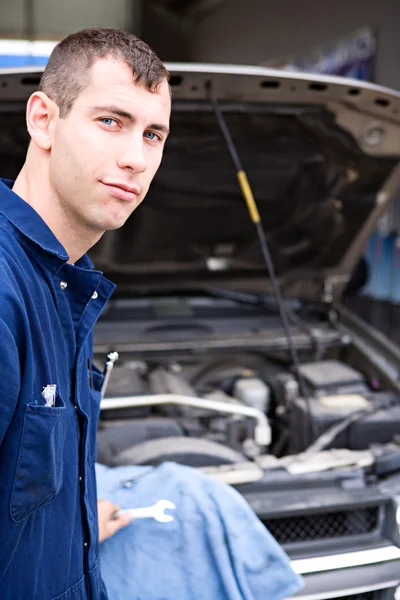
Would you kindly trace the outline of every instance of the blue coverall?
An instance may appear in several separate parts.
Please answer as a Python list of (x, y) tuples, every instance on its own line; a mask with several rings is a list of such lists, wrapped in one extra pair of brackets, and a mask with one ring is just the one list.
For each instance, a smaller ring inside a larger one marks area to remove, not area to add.
[[(36, 211), (11, 190), (12, 182), (0, 179), (0, 568), (0, 600), (105, 600), (107, 596), (99, 571), (97, 506), (95, 472), (95, 447), (102, 375), (93, 365), (93, 378), (89, 377), (92, 353), (92, 328), (115, 286), (94, 269), (88, 257), (84, 256), (74, 265), (68, 263), (66, 251)], [(56, 385), (54, 402), (50, 399), (48, 405), (42, 391), (49, 385)]]

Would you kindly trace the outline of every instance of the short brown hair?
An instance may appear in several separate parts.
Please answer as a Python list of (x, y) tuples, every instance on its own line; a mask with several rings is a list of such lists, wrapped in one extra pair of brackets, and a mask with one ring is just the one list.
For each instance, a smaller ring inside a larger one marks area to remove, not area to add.
[(91, 67), (96, 60), (109, 56), (127, 63), (132, 70), (134, 83), (140, 83), (152, 92), (156, 91), (161, 82), (169, 79), (169, 73), (161, 61), (148, 45), (135, 35), (124, 31), (110, 28), (92, 28), (79, 31), (68, 36), (58, 43), (53, 50), (42, 76), (39, 89), (45, 93), (58, 105), (61, 118), (65, 118), (71, 109), (74, 102), (77, 97), (89, 83), (89, 72)]

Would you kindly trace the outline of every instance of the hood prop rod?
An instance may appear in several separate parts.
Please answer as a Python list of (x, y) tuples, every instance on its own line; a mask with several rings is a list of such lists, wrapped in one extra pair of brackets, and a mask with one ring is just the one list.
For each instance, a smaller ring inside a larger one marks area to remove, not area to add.
[[(286, 307), (281, 294), (270, 252), (268, 246), (264, 229), (261, 220), (257, 205), (246, 173), (243, 168), (242, 164), (225, 119), (219, 106), (212, 93), (210, 80), (207, 86), (210, 96), (211, 103), (230, 154), (236, 169), (238, 182), (251, 219), (255, 226), (259, 239), (264, 260), (266, 264), (270, 278), (274, 295), (277, 301), (280, 317), (287, 340), (292, 361), (301, 396), (306, 400), (309, 405), (309, 400), (304, 381), (299, 369), (300, 365), (298, 355), (291, 335), (287, 308)], [(310, 417), (310, 426), (313, 421)]]

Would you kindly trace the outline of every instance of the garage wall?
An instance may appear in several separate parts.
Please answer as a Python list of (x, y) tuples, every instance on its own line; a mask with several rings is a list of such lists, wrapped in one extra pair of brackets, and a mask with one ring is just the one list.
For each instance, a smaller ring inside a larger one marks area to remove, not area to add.
[(0, 37), (20, 37), (20, 32), (27, 28), (25, 17), (26, 13), (24, 0), (1, 0), (0, 7)]
[(199, 23), (196, 28), (192, 57), (195, 61), (252, 64), (260, 64), (270, 59), (306, 51), (312, 47), (322, 45), (366, 25), (374, 26), (378, 35), (378, 48), (375, 69), (375, 80), (381, 84), (400, 89), (400, 0), (332, 0), (328, 1), (306, 0), (225, 0), (227, 1)]
[(158, 55), (164, 61), (186, 61), (190, 60), (191, 52), (191, 35), (193, 31), (192, 25), (184, 19), (150, 2), (144, 0), (142, 4), (142, 37)]
[[(140, 0), (66, 0), (62, 2), (58, 0), (31, 0), (31, 4), (33, 17), (31, 26), (35, 39), (58, 39), (69, 33), (86, 27), (99, 26), (106, 26), (120, 28), (130, 28), (136, 32), (140, 31)], [(25, 38), (30, 28), (28, 21), (27, 0), (0, 0), (0, 37), (13, 38)]]

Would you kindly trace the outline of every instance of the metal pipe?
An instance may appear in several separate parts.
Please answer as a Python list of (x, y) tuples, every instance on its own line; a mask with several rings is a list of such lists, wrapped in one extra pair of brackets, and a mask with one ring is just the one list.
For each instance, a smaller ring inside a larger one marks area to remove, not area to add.
[(267, 417), (261, 410), (239, 404), (233, 404), (201, 398), (185, 396), (178, 394), (156, 394), (152, 395), (119, 397), (102, 399), (100, 405), (100, 410), (108, 410), (148, 406), (152, 406), (170, 404), (202, 409), (229, 414), (235, 414), (249, 417), (256, 420), (255, 437), (255, 441), (261, 446), (268, 446), (271, 441), (271, 432)]

